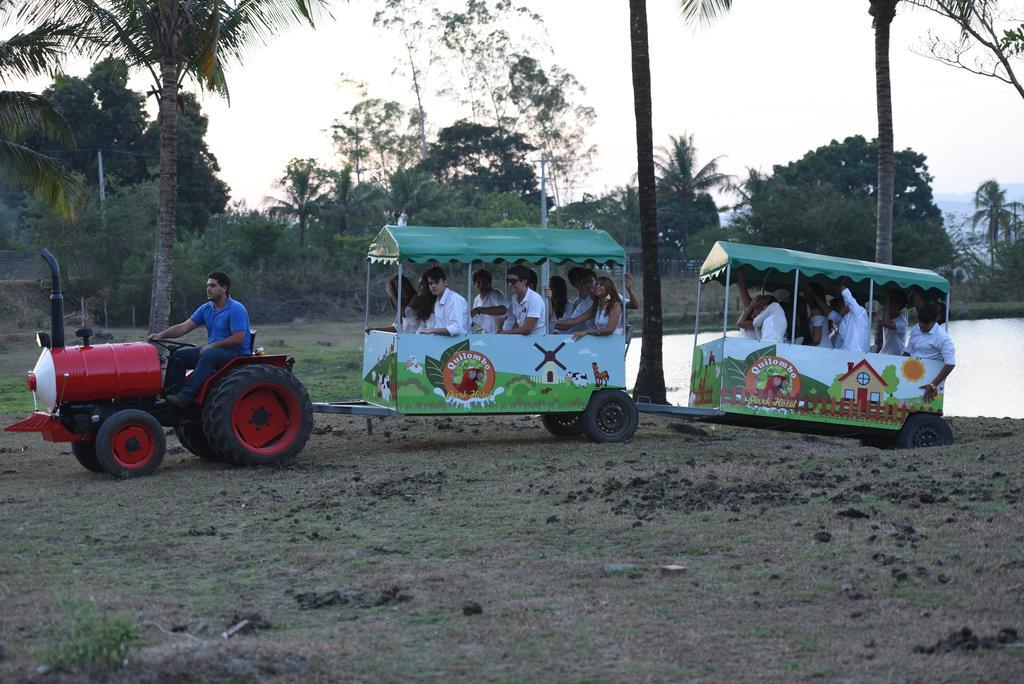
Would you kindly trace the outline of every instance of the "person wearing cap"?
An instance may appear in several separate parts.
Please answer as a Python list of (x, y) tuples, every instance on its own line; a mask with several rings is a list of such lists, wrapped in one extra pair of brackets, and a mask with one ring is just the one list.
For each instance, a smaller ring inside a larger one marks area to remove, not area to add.
[(939, 316), (939, 306), (932, 301), (921, 306), (918, 310), (918, 325), (911, 330), (909, 341), (904, 355), (911, 356), (924, 360), (937, 360), (943, 362), (944, 366), (930, 382), (922, 386), (924, 401), (931, 402), (942, 389), (944, 381), (956, 366), (955, 347), (951, 339), (941, 325), (937, 324)]

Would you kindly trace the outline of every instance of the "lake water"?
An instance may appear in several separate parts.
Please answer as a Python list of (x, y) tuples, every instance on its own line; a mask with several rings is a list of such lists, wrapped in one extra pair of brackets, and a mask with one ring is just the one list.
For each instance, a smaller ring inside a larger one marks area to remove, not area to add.
[[(947, 415), (1024, 418), (1024, 319), (958, 320), (950, 323), (948, 331), (956, 346), (957, 365), (947, 381), (944, 411)], [(670, 403), (683, 406), (687, 404), (694, 335), (669, 335), (664, 338), (663, 347), (666, 384)], [(626, 369), (629, 386), (633, 385), (639, 364), (640, 338), (634, 338), (627, 355)], [(720, 333), (700, 333), (697, 341), (702, 344), (720, 337)]]

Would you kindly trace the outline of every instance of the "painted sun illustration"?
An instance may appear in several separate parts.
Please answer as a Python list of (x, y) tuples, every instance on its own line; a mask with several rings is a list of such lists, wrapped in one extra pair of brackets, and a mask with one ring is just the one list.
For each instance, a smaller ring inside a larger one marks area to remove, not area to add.
[(918, 360), (913, 358), (909, 358), (903, 363), (901, 371), (903, 376), (912, 381), (917, 381), (924, 377), (925, 371), (924, 364)]

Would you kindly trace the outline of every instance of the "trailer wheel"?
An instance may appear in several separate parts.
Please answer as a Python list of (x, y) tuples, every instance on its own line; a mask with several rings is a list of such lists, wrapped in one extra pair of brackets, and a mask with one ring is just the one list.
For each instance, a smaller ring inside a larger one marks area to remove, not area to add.
[(204, 461), (218, 462), (223, 460), (219, 454), (211, 447), (205, 435), (200, 421), (187, 421), (173, 427), (174, 433), (184, 448)]
[(212, 449), (234, 464), (261, 465), (280, 463), (298, 454), (305, 446), (313, 427), (312, 403), (304, 386), (288, 370), (268, 365), (250, 365), (230, 373), (219, 382), (207, 397), (202, 410), (203, 431)]
[(583, 429), (589, 438), (596, 442), (624, 442), (632, 437), (638, 425), (638, 413), (634, 400), (621, 390), (603, 390), (593, 394), (582, 416)]
[(163, 429), (152, 415), (143, 411), (134, 409), (126, 409), (115, 413), (101, 424), (95, 442), (95, 448), (98, 460), (106, 472), (123, 479), (149, 475), (156, 471), (164, 457), (166, 445)]
[(105, 473), (106, 471), (99, 461), (96, 452), (96, 445), (95, 441), (77, 441), (71, 443), (73, 454), (82, 467), (94, 473)]
[(907, 419), (898, 434), (897, 443), (900, 448), (915, 448), (952, 445), (954, 441), (953, 433), (950, 425), (940, 416), (927, 413), (917, 413)]
[(582, 414), (578, 413), (546, 413), (541, 415), (541, 419), (544, 426), (551, 434), (560, 437), (577, 437), (583, 434), (584, 428)]

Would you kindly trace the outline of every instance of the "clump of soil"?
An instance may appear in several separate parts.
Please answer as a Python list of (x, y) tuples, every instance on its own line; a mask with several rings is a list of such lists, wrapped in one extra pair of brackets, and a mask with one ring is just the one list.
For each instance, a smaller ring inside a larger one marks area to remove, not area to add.
[(990, 650), (1005, 645), (1016, 643), (1018, 639), (1018, 634), (1016, 630), (1011, 628), (1004, 628), (995, 636), (979, 636), (966, 626), (960, 630), (952, 632), (947, 638), (938, 640), (934, 645), (928, 646), (917, 645), (913, 649), (913, 653), (938, 654), (959, 651), (974, 651), (979, 649)]
[(389, 480), (367, 485), (362, 492), (381, 499), (386, 499), (394, 497), (399, 497), (411, 502), (425, 493), (428, 487), (433, 487), (435, 492), (439, 491), (447, 481), (447, 477), (445, 471), (438, 471), (434, 473), (422, 473), (393, 480)]

